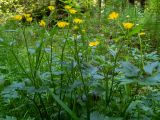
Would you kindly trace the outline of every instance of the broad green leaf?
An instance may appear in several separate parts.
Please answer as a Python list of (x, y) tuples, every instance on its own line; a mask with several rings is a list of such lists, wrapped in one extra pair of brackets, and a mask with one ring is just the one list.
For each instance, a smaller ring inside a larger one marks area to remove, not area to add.
[(80, 80), (75, 80), (73, 84), (69, 86), (68, 90), (71, 92), (72, 91), (76, 89), (76, 88), (80, 88), (84, 85), (83, 84)]
[(4, 84), (5, 80), (4, 76), (1, 75), (0, 78), (0, 85)]
[(19, 97), (19, 95), (17, 91), (15, 90), (24, 90), (25, 86), (25, 84), (23, 83), (13, 82), (13, 83), (5, 88), (1, 93), (1, 94), (3, 97), (3, 98), (8, 100), (11, 99), (15, 99)]
[(116, 42), (120, 42), (118, 41), (122, 39), (126, 37), (124, 36), (119, 36), (121, 37), (114, 38), (112, 39)]
[(157, 52), (153, 52), (149, 54), (147, 52), (145, 55), (148, 59), (152, 60), (156, 61), (154, 60), (158, 61), (159, 60), (159, 56), (158, 56)]
[(140, 84), (145, 85), (158, 85), (160, 82), (160, 73), (157, 74), (153, 76), (149, 77), (148, 77), (143, 80), (139, 81)]
[(115, 57), (117, 53), (117, 51), (112, 49), (110, 49), (109, 52), (113, 57)]
[(149, 63), (145, 66), (144, 67), (145, 72), (148, 74), (152, 74), (153, 70), (157, 67), (159, 62), (152, 62), (154, 63)]
[(17, 118), (12, 116), (6, 116), (6, 118), (1, 119), (0, 117), (0, 120), (17, 120)]
[(4, 42), (5, 41), (1, 38), (0, 37), (0, 42)]
[(100, 79), (104, 79), (104, 76), (100, 74), (95, 74), (92, 76), (94, 80), (95, 78), (96, 80)]
[(92, 114), (91, 112), (90, 119), (91, 120), (124, 120), (122, 118), (118, 117), (109, 117), (99, 113), (100, 112), (93, 112)]
[(142, 27), (143, 26), (138, 25), (140, 26), (138, 26), (130, 32), (129, 33), (128, 35), (131, 36), (137, 34), (137, 36), (140, 31), (141, 31)]
[(93, 112), (92, 114), (91, 112), (90, 119), (93, 120), (107, 120), (106, 117), (98, 112)]
[(37, 51), (33, 48), (29, 48), (28, 51), (31, 55), (35, 54), (36, 52)]
[(139, 82), (133, 79), (125, 78), (123, 78), (118, 81), (120, 81), (120, 85), (124, 85), (134, 83)]
[(93, 66), (89, 66), (88, 72), (92, 75), (97, 73), (98, 69), (98, 68)]
[(139, 73), (140, 70), (135, 66), (129, 62), (122, 62), (121, 64), (122, 68), (121, 71), (124, 72), (125, 76), (128, 77), (137, 77)]

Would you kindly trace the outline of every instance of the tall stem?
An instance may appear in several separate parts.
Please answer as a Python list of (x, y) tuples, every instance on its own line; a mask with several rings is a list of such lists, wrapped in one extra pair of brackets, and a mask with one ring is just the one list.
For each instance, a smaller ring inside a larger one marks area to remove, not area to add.
[(81, 79), (83, 86), (86, 98), (87, 98), (86, 104), (87, 112), (87, 120), (90, 120), (90, 105), (89, 101), (88, 88), (85, 84), (85, 82), (82, 71), (81, 66), (80, 60), (79, 57), (78, 53), (79, 55), (77, 43), (77, 39), (74, 38), (74, 42), (75, 52), (75, 58), (78, 64), (78, 68), (80, 73)]
[(138, 36), (139, 38), (140, 49), (141, 61), (141, 69), (145, 68), (144, 67), (143, 54), (142, 41), (140, 35)]
[[(68, 39), (68, 35), (69, 31), (68, 29), (66, 36), (65, 37), (65, 41), (62, 47), (61, 56), (61, 65), (60, 66), (62, 72), (63, 69), (64, 55), (64, 53)], [(63, 82), (64, 74), (61, 74), (60, 81), (60, 100), (62, 100), (62, 94)], [(58, 119), (60, 120), (61, 118), (61, 113), (60, 115), (61, 110), (61, 106), (59, 106), (58, 115)]]
[(31, 78), (32, 76), (34, 86), (36, 86), (36, 83), (34, 79), (33, 70), (31, 62), (31, 57), (30, 56), (28, 43), (26, 37), (25, 32), (25, 28), (22, 28), (23, 37), (24, 37), (25, 46), (27, 53), (28, 60), (31, 73)]

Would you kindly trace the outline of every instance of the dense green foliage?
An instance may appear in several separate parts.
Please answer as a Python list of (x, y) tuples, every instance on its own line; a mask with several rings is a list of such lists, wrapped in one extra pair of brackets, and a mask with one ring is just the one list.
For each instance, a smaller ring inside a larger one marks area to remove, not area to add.
[[(0, 115), (0, 120), (81, 120), (156, 120), (160, 120), (160, 36), (160, 14), (159, 10), (160, 4), (159, 0), (151, 0), (147, 2), (144, 11), (138, 3), (133, 6), (125, 1), (115, 0), (102, 1), (86, 0), (79, 1), (77, 0), (54, 1), (36, 0), (36, 3), (32, 0), (28, 1), (31, 6), (27, 6), (24, 0), (1, 0), (1, 7), (0, 34)], [(8, 8), (7, 5), (13, 5)]]

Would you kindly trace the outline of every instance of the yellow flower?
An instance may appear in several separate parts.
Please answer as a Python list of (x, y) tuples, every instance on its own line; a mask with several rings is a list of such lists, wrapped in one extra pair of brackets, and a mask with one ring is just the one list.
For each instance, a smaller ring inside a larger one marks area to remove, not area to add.
[(16, 15), (15, 14), (14, 19), (18, 21), (22, 20), (22, 16), (20, 15)]
[(94, 41), (96, 42), (89, 42), (89, 46), (93, 47), (91, 46), (97, 46), (99, 43), (99, 41)]
[(31, 22), (32, 21), (32, 17), (27, 17), (26, 20), (27, 22)]
[(52, 11), (56, 8), (53, 6), (48, 6), (48, 8), (51, 12)]
[(129, 14), (128, 16), (127, 14), (126, 18), (130, 18)]
[(142, 36), (146, 34), (145, 32), (141, 32), (140, 34), (139, 32), (139, 36)]
[(76, 18), (72, 20), (74, 21), (73, 22), (77, 24), (79, 24), (83, 22), (83, 20)]
[(43, 20), (42, 19), (39, 23), (39, 24), (41, 27), (45, 27), (46, 26), (46, 22)]
[(118, 18), (119, 17), (119, 13), (113, 12), (111, 14), (110, 12), (108, 19), (114, 20)]
[(26, 18), (28, 18), (32, 15), (30, 14), (24, 14), (25, 19)]
[(85, 33), (87, 31), (84, 29), (80, 31), (84, 32), (82, 33)]
[(2, 24), (3, 20), (1, 18), (0, 20), (0, 24)]
[(135, 25), (132, 23), (126, 22), (128, 23), (123, 23), (124, 28), (126, 29), (130, 29)]
[(69, 23), (64, 21), (59, 21), (61, 22), (57, 22), (57, 26), (61, 28), (65, 28), (64, 27), (69, 25)]
[(76, 26), (73, 26), (75, 27), (72, 29), (76, 30), (80, 27)]
[(77, 11), (74, 9), (69, 9), (69, 11), (71, 14), (75, 14)]
[(71, 9), (71, 7), (72, 6), (66, 5), (63, 7), (67, 10)]

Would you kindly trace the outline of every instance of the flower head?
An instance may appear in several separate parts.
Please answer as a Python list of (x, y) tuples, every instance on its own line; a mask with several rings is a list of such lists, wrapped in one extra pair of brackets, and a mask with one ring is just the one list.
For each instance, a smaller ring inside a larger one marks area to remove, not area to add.
[(84, 29), (80, 30), (84, 33), (87, 31)]
[(139, 36), (143, 36), (147, 33), (144, 32), (141, 32), (140, 31)]
[(48, 8), (51, 12), (52, 11), (56, 8), (53, 6), (48, 6)]
[(89, 42), (89, 46), (93, 47), (91, 46), (97, 46), (99, 43), (99, 41), (94, 41), (96, 42)]
[(126, 18), (130, 18), (129, 14), (128, 16), (127, 14)]
[(20, 15), (15, 15), (13, 18), (18, 21), (22, 20), (22, 16)]
[(72, 14), (76, 14), (77, 11), (76, 10), (71, 8), (70, 10), (69, 8), (69, 12)]
[(71, 9), (72, 7), (68, 5), (66, 5), (63, 7), (67, 10)]
[(30, 14), (24, 14), (25, 19), (26, 18), (28, 18), (32, 15)]
[(73, 29), (76, 30), (80, 27), (77, 26), (74, 26)]
[(3, 22), (2, 18), (1, 20), (0, 18), (0, 24), (4, 23)]
[(130, 29), (135, 25), (132, 23), (126, 22), (128, 23), (123, 23), (123, 27), (126, 29)]
[(41, 27), (45, 27), (46, 26), (46, 22), (43, 20), (42, 19), (39, 23), (39, 24)]
[(28, 22), (32, 22), (32, 17), (27, 17), (26, 20)]
[(73, 22), (77, 24), (80, 24), (84, 21), (81, 19), (76, 18), (72, 20), (74, 21)]
[(114, 20), (118, 18), (119, 17), (119, 13), (113, 12), (109, 14), (108, 19)]
[(59, 21), (61, 22), (57, 22), (57, 25), (59, 28), (63, 28), (69, 25), (69, 23), (64, 21)]

